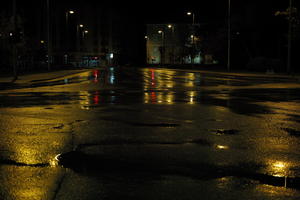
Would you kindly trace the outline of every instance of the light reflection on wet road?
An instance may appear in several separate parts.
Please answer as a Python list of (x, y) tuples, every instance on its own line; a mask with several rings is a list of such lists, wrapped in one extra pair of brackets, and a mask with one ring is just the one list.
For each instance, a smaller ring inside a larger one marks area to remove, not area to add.
[[(2, 169), (0, 176), (0, 198), (8, 199), (98, 199), (99, 195), (104, 199), (117, 199), (122, 196), (139, 199), (173, 199), (178, 196), (182, 199), (193, 199), (201, 197), (205, 199), (233, 199), (237, 197), (247, 199), (281, 199), (300, 197), (300, 122), (299, 84), (292, 82), (288, 79), (249, 75), (249, 76), (191, 71), (158, 69), (133, 69), (106, 68), (50, 80), (39, 80), (34, 82), (21, 84), (0, 93), (0, 140), (0, 165)], [(53, 160), (56, 155), (62, 153), (61, 162), (66, 168), (60, 166)], [(12, 174), (22, 172), (23, 176), (17, 177)], [(63, 154), (75, 150), (74, 154)]]

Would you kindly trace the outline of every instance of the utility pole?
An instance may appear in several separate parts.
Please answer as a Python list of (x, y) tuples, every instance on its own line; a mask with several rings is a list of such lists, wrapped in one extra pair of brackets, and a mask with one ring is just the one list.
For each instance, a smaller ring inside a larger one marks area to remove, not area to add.
[(166, 63), (164, 63), (165, 59), (165, 37), (164, 33), (165, 35), (164, 31), (160, 30), (159, 29), (158, 33), (161, 34), (161, 63), (162, 65)]
[[(14, 76), (13, 81), (17, 80), (18, 79), (17, 70), (17, 48), (16, 43), (14, 40), (12, 44), (13, 56), (13, 74)], [(12, 10), (13, 12), (12, 20), (13, 26), (12, 37), (16, 37), (17, 23), (16, 6), (16, 0), (13, 0), (13, 6), (12, 4), (13, 8)]]
[(289, 3), (289, 11), (288, 16), (289, 14), (288, 20), (289, 20), (288, 37), (288, 47), (287, 64), (287, 73), (290, 73), (291, 71), (291, 60), (292, 44), (292, 0), (290, 0)]
[(231, 65), (230, 67), (231, 63), (231, 58), (230, 60), (231, 54), (231, 0), (228, 0), (228, 48), (227, 63), (227, 70), (230, 71)]
[(51, 69), (51, 59), (52, 61), (51, 54), (51, 45), (50, 36), (51, 32), (50, 25), (50, 4), (49, 0), (47, 0), (47, 43), (48, 59), (47, 63), (49, 72)]

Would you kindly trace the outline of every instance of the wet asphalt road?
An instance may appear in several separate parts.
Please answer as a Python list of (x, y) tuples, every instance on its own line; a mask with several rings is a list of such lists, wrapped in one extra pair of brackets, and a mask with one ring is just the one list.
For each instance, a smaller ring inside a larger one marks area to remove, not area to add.
[(106, 68), (55, 79), (43, 79), (26, 83), (12, 85), (5, 90), (0, 91), (0, 199), (81, 199), (217, 199), (300, 199), (300, 84), (288, 78), (276, 78), (267, 76), (241, 75), (165, 69), (134, 69)]

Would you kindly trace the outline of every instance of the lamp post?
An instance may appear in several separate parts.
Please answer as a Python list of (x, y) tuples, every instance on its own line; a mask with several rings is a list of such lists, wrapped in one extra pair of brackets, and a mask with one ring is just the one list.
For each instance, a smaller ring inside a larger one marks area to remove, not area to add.
[(85, 30), (81, 33), (83, 34), (83, 38), (85, 38), (85, 34), (86, 35), (90, 32), (87, 30)]
[(87, 47), (85, 40), (86, 36), (89, 32), (88, 30), (87, 30), (83, 30), (82, 33), (82, 44), (84, 47), (84, 54), (86, 55), (87, 59), (87, 65), (89, 68), (90, 58), (88, 54)]
[[(18, 80), (17, 67), (17, 47), (15, 43), (14, 43), (12, 47), (13, 53), (13, 72), (14, 76), (13, 80), (14, 82), (17, 78)], [(16, 33), (17, 25), (17, 21), (16, 8), (17, 10), (16, 5), (16, 0), (13, 0), (13, 5), (12, 5), (13, 10), (11, 11), (13, 11), (12, 15), (13, 21), (13, 34), (12, 33), (10, 33), (11, 38), (12, 37), (16, 37), (14, 36), (16, 35), (12, 35), (15, 34)]]
[(192, 16), (192, 25), (196, 24), (195, 23), (195, 14), (192, 12), (187, 12), (188, 17), (189, 16)]
[(165, 57), (164, 53), (165, 55), (164, 46), (164, 39), (165, 35), (164, 37), (164, 31), (160, 30), (159, 29), (158, 33), (161, 34), (161, 64), (164, 64), (164, 55)]
[(146, 36), (144, 36), (144, 38), (146, 42), (146, 63), (149, 64), (150, 64), (150, 60), (149, 56), (150, 58), (149, 53), (150, 55), (149, 48), (149, 38), (146, 34)]
[(48, 70), (51, 70), (51, 59), (52, 61), (51, 54), (51, 46), (50, 35), (51, 31), (50, 26), (50, 4), (49, 0), (47, 0), (47, 43), (48, 59), (47, 63), (48, 67)]
[[(192, 16), (192, 33), (191, 37), (192, 41), (192, 47), (194, 53), (195, 50), (194, 40), (195, 28), (195, 16), (194, 12), (187, 12), (187, 13), (188, 16)], [(191, 57), (191, 63), (194, 64), (194, 59), (192, 54)]]
[(66, 11), (66, 24), (68, 24), (68, 19), (70, 14), (71, 15), (75, 13), (75, 11), (73, 10), (70, 10)]
[(172, 61), (174, 65), (175, 63), (175, 54), (174, 56), (175, 52), (175, 44), (174, 46), (175, 40), (174, 34), (175, 30), (175, 26), (170, 24), (169, 23), (168, 28), (172, 30)]
[(227, 70), (230, 71), (231, 65), (230, 67), (231, 63), (231, 58), (230, 60), (231, 54), (231, 0), (228, 0), (228, 48), (227, 63)]
[(85, 26), (82, 24), (78, 24), (76, 27), (76, 33), (77, 49), (78, 56), (80, 59), (80, 63), (82, 59), (81, 50), (81, 34), (82, 28)]
[(290, 0), (289, 3), (289, 9), (288, 18), (289, 22), (288, 31), (288, 47), (287, 64), (287, 73), (290, 73), (291, 71), (291, 59), (292, 43), (292, 0)]
[(84, 27), (83, 24), (78, 24), (76, 27), (76, 34), (77, 48), (78, 53), (80, 50), (80, 39), (81, 35), (80, 32), (83, 27)]
[[(69, 48), (69, 36), (68, 38), (69, 32), (69, 15), (71, 15), (75, 13), (75, 11), (73, 10), (68, 10), (68, 12), (67, 10), (65, 14), (66, 16), (66, 54), (67, 54), (68, 54)], [(66, 57), (67, 58), (66, 61), (66, 65), (68, 62), (68, 58)], [(67, 56), (68, 56), (68, 55), (65, 55)]]

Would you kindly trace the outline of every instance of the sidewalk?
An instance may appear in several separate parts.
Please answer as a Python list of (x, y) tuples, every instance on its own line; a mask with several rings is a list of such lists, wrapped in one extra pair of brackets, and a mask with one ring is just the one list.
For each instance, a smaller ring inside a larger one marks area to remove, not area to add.
[(262, 72), (257, 72), (241, 70), (232, 70), (228, 72), (227, 70), (223, 69), (216, 68), (200, 67), (199, 68), (195, 67), (183, 67), (183, 68), (171, 66), (149, 66), (150, 68), (163, 69), (177, 70), (182, 71), (199, 72), (211, 74), (216, 74), (232, 76), (251, 77), (256, 77), (261, 78), (265, 77), (267, 78), (271, 78), (283, 80), (287, 80), (291, 81), (300, 82), (300, 74), (298, 73), (289, 75), (284, 73), (280, 73)]
[[(78, 69), (60, 70), (52, 71), (48, 72), (48, 71), (37, 73), (27, 74), (18, 76), (18, 79), (14, 81), (12, 76), (4, 77), (0, 77), (0, 89), (5, 87), (6, 86), (20, 84), (29, 83), (33, 82), (44, 81), (60, 78), (66, 76), (75, 74), (90, 70), (91, 69), (85, 68), (87, 69)], [(197, 68), (190, 69), (186, 68), (180, 69), (181, 68), (163, 67), (154, 67), (152, 68), (161, 69), (166, 69), (182, 71), (199, 72), (210, 74), (215, 74), (233, 76), (250, 77), (267, 78), (290, 81), (296, 82), (300, 82), (300, 74), (296, 74), (292, 75), (282, 74), (278, 73), (270, 74), (259, 72), (239, 71), (235, 71), (227, 72), (226, 70), (202, 69), (204, 68), (195, 69)]]
[(13, 81), (12, 82), (13, 78), (12, 76), (4, 77), (0, 77), (0, 84), (18, 84), (31, 82), (44, 81), (55, 79), (70, 75), (79, 73), (90, 70), (88, 69), (73, 69), (71, 70), (59, 70), (53, 71), (47, 72), (49, 71), (44, 72), (28, 74), (23, 75), (19, 75), (17, 80)]
[(15, 88), (19, 87), (20, 85), (46, 81), (56, 79), (75, 74), (84, 72), (89, 70), (91, 69), (71, 69), (69, 70), (63, 70), (49, 71), (34, 73), (29, 74), (19, 75), (17, 80), (12, 80), (15, 78), (12, 76), (8, 76), (0, 77), (0, 90), (3, 90)]

